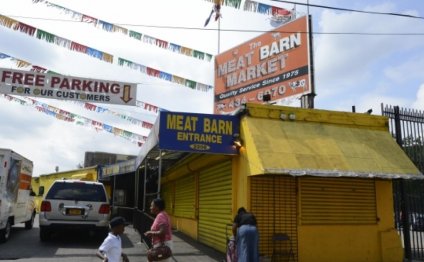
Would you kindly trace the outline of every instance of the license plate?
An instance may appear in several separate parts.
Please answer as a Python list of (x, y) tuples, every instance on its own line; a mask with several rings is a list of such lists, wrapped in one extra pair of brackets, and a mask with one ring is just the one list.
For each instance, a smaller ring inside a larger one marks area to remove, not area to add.
[(66, 213), (69, 215), (83, 215), (83, 210), (81, 209), (67, 209), (68, 212)]

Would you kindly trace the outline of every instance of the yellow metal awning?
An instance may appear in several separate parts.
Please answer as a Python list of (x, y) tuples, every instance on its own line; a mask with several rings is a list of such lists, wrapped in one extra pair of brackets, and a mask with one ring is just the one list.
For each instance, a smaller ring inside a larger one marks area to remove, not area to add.
[[(274, 174), (287, 174), (295, 176), (307, 175), (333, 177), (365, 177), (422, 179), (424, 177), (394, 140), (383, 124), (374, 124), (370, 126), (351, 124), (329, 123), (332, 121), (307, 121), (310, 116), (302, 115), (304, 111), (299, 110), (296, 120), (283, 120), (278, 117), (269, 117), (272, 112), (267, 112), (268, 117), (254, 117), (248, 116), (241, 119), (241, 131), (245, 146), (240, 153), (242, 157), (246, 159), (249, 175)], [(353, 121), (364, 121), (363, 117), (355, 120), (356, 116), (350, 114)], [(383, 117), (374, 117), (376, 121), (387, 122)], [(335, 116), (339, 121), (343, 115), (339, 114)], [(366, 116), (369, 122), (373, 116)], [(277, 115), (284, 111), (279, 111)]]
[(78, 173), (80, 174), (75, 174), (70, 177), (71, 179), (84, 180), (89, 181), (93, 181), (94, 178), (92, 173)]

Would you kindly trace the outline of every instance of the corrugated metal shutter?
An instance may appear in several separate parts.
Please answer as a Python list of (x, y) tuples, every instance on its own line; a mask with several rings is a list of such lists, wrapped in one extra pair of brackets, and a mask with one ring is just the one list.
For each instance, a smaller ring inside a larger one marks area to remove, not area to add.
[(172, 181), (171, 183), (167, 183), (161, 186), (161, 197), (165, 202), (165, 208), (166, 212), (170, 215), (173, 215), (174, 213), (174, 199), (175, 201), (174, 193), (174, 184)]
[(191, 175), (178, 180), (177, 180), (175, 184), (175, 206), (174, 215), (178, 217), (189, 218), (195, 218), (195, 179), (193, 175)]
[(232, 181), (231, 174), (231, 162), (228, 161), (208, 169), (201, 172), (199, 178), (199, 241), (224, 253), (226, 249), (226, 237), (225, 230), (227, 224), (231, 223), (232, 219), (232, 192), (231, 185)]
[[(276, 175), (268, 175), (266, 176), (256, 176), (250, 177), (251, 187), (250, 202), (251, 200), (251, 212), (256, 216), (260, 238), (260, 253), (262, 256), (271, 257), (274, 245), (277, 244), (276, 249), (293, 249), (294, 261), (297, 261), (298, 255), (297, 218), (296, 178), (290, 176)], [(285, 243), (281, 246), (271, 240), (274, 233), (286, 233), (290, 238), (291, 242)], [(293, 261), (293, 256), (290, 260)]]
[(375, 181), (371, 179), (339, 178), (301, 177), (300, 180), (300, 196), (301, 200), (300, 221), (303, 224), (375, 224), (377, 220), (375, 185)]

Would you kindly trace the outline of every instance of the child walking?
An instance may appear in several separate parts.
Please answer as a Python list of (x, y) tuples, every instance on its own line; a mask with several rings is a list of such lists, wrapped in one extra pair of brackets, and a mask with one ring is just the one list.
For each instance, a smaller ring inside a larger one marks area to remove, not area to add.
[(110, 227), (111, 231), (105, 239), (99, 248), (98, 252), (96, 254), (102, 261), (107, 262), (120, 262), (120, 259), (122, 256), (123, 262), (129, 262), (127, 255), (122, 252), (122, 242), (120, 236), (124, 233), (126, 224), (127, 226), (128, 224), (123, 217), (114, 217), (110, 222)]

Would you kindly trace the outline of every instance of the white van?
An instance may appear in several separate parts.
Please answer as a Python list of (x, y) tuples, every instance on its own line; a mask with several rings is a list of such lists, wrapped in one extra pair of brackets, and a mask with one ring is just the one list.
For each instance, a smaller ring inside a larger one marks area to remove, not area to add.
[(9, 149), (0, 149), (0, 242), (4, 242), (8, 240), (10, 236), (12, 226), (19, 223), (25, 223), (25, 228), (30, 230), (33, 226), (34, 220), (36, 214), (34, 200), (34, 194), (31, 189), (31, 182), (33, 167), (33, 162)]

